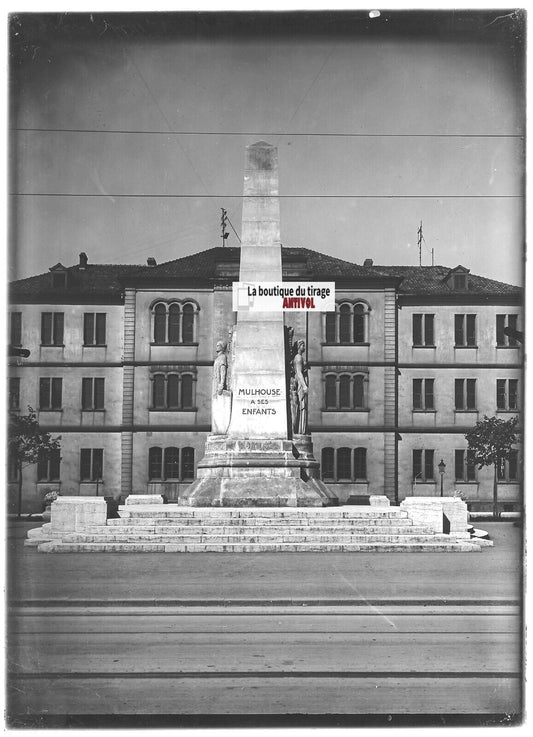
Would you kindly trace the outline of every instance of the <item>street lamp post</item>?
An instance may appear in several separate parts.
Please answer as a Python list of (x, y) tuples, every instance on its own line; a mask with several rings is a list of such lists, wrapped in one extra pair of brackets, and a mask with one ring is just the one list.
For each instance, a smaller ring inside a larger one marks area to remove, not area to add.
[(438, 467), (440, 475), (440, 496), (443, 497), (443, 479), (446, 467), (446, 465), (443, 460), (442, 457)]

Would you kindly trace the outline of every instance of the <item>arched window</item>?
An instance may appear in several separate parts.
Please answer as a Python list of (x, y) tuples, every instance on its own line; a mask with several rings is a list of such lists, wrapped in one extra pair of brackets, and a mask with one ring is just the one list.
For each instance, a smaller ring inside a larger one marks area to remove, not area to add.
[(194, 448), (190, 447), (186, 447), (182, 449), (182, 480), (186, 481), (194, 479), (194, 454), (195, 456)]
[(150, 447), (149, 450), (149, 480), (157, 480), (162, 478), (162, 447)]
[(322, 449), (321, 466), (321, 474), (323, 480), (334, 480), (334, 448), (327, 447)]
[(336, 376), (331, 374), (325, 376), (325, 407), (329, 409), (337, 407), (336, 382)]
[(158, 344), (162, 344), (166, 343), (166, 304), (159, 303), (153, 308), (154, 320), (154, 343)]
[(167, 480), (179, 480), (179, 449), (176, 447), (166, 447), (164, 453), (164, 478)]
[(168, 306), (168, 344), (178, 344), (180, 341), (180, 329), (181, 315), (180, 304), (173, 303)]
[(166, 406), (170, 409), (180, 408), (179, 393), (179, 380), (180, 378), (178, 374), (169, 374), (167, 377), (167, 404)]
[(349, 375), (341, 375), (339, 378), (339, 407), (342, 409), (351, 409), (351, 389), (352, 377)]
[(181, 408), (193, 408), (193, 376), (190, 374), (181, 374)]
[(359, 409), (365, 407), (365, 398), (364, 385), (365, 377), (361, 374), (356, 374), (353, 378), (353, 386), (354, 408)]
[(165, 374), (154, 374), (153, 379), (152, 404), (154, 408), (158, 409), (166, 407)]
[(350, 302), (342, 302), (336, 305), (336, 313), (326, 313), (325, 322), (325, 342), (331, 344), (347, 344), (354, 345), (368, 343), (368, 317), (370, 310), (369, 306), (364, 301), (354, 303)]
[(199, 309), (197, 303), (191, 302), (171, 301), (173, 302), (159, 302), (152, 306), (153, 324), (153, 343), (159, 345), (173, 345), (194, 343), (195, 337), (195, 320)]
[(352, 480), (351, 452), (351, 448), (339, 448), (337, 451), (337, 480)]
[(355, 480), (366, 480), (367, 476), (367, 470), (366, 457), (367, 453), (366, 448), (359, 447), (354, 449), (354, 476)]

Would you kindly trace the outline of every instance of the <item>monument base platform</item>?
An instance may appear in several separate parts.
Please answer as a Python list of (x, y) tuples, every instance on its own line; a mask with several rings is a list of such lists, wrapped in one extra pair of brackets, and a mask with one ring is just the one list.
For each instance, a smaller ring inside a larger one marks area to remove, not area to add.
[(188, 494), (182, 503), (190, 506), (205, 507), (320, 507), (338, 504), (338, 499), (319, 478), (319, 464), (314, 458), (310, 436), (298, 436), (293, 440), (269, 438), (256, 438), (252, 439), (214, 435), (207, 437), (205, 455), (198, 465), (197, 479), (191, 486)]

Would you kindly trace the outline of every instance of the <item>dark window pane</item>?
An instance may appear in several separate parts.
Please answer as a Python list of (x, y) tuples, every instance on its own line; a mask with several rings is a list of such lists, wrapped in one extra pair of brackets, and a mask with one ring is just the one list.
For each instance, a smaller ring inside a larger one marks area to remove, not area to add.
[(422, 379), (413, 379), (413, 409), (422, 409)]
[(54, 313), (54, 332), (53, 341), (54, 345), (63, 345), (64, 320), (64, 313)]
[(470, 314), (466, 316), (466, 331), (467, 333), (466, 337), (466, 341), (468, 346), (476, 346), (476, 315)]
[(514, 481), (518, 480), (518, 450), (512, 450), (509, 457), (508, 462), (508, 477), (510, 481)]
[(164, 452), (164, 478), (168, 480), (170, 479), (175, 480), (179, 480), (179, 450), (175, 447), (167, 447)]
[(476, 379), (467, 379), (466, 383), (467, 391), (466, 404), (466, 408), (473, 411), (476, 407)]
[(342, 343), (352, 343), (351, 324), (351, 309), (350, 305), (345, 305), (340, 306), (339, 315), (339, 319), (340, 331), (339, 329), (340, 341)]
[(416, 481), (414, 482), (422, 480), (422, 450), (417, 449), (413, 451), (413, 479)]
[(356, 448), (354, 452), (354, 471), (355, 479), (367, 479), (366, 456), (366, 448)]
[(430, 314), (425, 314), (424, 333), (424, 337), (425, 345), (434, 345), (434, 315)]
[(182, 342), (189, 343), (193, 342), (194, 338), (194, 309), (193, 305), (189, 304), (185, 304), (183, 307), (182, 328)]
[(506, 345), (506, 337), (504, 333), (505, 323), (505, 315), (498, 314), (496, 317), (496, 342), (498, 346)]
[[(507, 324), (510, 329), (516, 331), (517, 327), (517, 314), (511, 314), (507, 316)], [(507, 341), (509, 346), (516, 346), (517, 342), (515, 338), (511, 336), (507, 336)]]
[(464, 315), (455, 315), (455, 346), (464, 346), (465, 342), (464, 337)]
[(426, 480), (432, 480), (434, 477), (434, 450), (425, 450), (425, 467), (424, 471)]
[(93, 380), (90, 378), (82, 378), (82, 410), (93, 410)]
[(464, 379), (455, 379), (455, 410), (464, 410)]
[(103, 449), (93, 449), (93, 480), (97, 479), (101, 480), (103, 476)]
[(434, 379), (425, 379), (425, 409), (427, 410), (434, 409)]
[(10, 339), (11, 345), (16, 346), (22, 345), (22, 338), (21, 334), (22, 330), (22, 312), (11, 312), (10, 329)]
[(181, 375), (181, 388), (182, 400), (181, 404), (182, 408), (193, 408), (193, 379), (192, 375), (188, 374)]
[(464, 480), (464, 457), (465, 451), (461, 450), (455, 450), (455, 480)]
[(467, 481), (476, 481), (476, 466), (473, 453), (468, 451), (467, 450), (466, 457), (466, 469)]
[(37, 477), (38, 481), (49, 481), (49, 467), (48, 456), (43, 453), (39, 453), (37, 465)]
[(413, 345), (422, 345), (422, 314), (413, 314)]
[(334, 448), (322, 448), (321, 465), (321, 469), (322, 479), (327, 480), (334, 480)]
[(96, 319), (95, 340), (97, 345), (105, 345), (106, 341), (106, 313), (96, 313)]
[(364, 387), (364, 383), (365, 379), (363, 375), (355, 375), (354, 380), (354, 407), (359, 409), (365, 407)]
[(62, 378), (52, 378), (52, 388), (51, 405), (53, 409), (61, 409), (62, 405)]
[(352, 480), (351, 461), (351, 448), (339, 448), (337, 452), (337, 480)]
[(151, 447), (149, 450), (149, 480), (157, 479), (161, 479), (162, 469), (162, 449), (159, 447)]
[(99, 410), (104, 410), (105, 392), (105, 378), (94, 378), (94, 409)]
[(153, 378), (153, 408), (165, 408), (165, 379), (164, 375), (160, 374), (156, 374)]
[(182, 451), (182, 480), (194, 480), (194, 448), (190, 447), (185, 447)]
[(341, 375), (339, 381), (339, 404), (340, 408), (351, 408), (351, 403), (350, 398), (351, 390), (350, 392), (351, 377), (347, 375)]
[(334, 408), (337, 406), (336, 397), (336, 377), (333, 375), (327, 375), (325, 379), (325, 408)]
[(84, 345), (92, 345), (94, 342), (94, 313), (84, 313)]
[(80, 478), (82, 481), (91, 480), (91, 449), (81, 449), (80, 454)]
[(9, 409), (19, 409), (20, 405), (20, 377), (11, 377), (9, 380)]
[(465, 280), (467, 279), (466, 274), (457, 274), (457, 272), (454, 276), (454, 288), (457, 290), (465, 290), (466, 288), (467, 281)]
[(8, 481), (17, 481), (19, 476), (19, 470), (18, 463), (16, 455), (14, 451), (11, 447), (8, 447), (7, 456), (7, 469)]
[(510, 409), (518, 409), (518, 380), (510, 379), (508, 383), (509, 388), (508, 407)]
[(50, 379), (46, 378), (41, 378), (39, 386), (39, 406), (41, 410), (50, 408)]
[(170, 304), (168, 313), (169, 325), (169, 343), (174, 344), (179, 343), (180, 337), (180, 309), (179, 305), (175, 304)]
[(52, 345), (52, 313), (47, 312), (41, 314), (41, 343), (44, 345)]
[(179, 376), (176, 374), (169, 374), (167, 378), (167, 395), (168, 399), (167, 406), (170, 408), (179, 408)]
[(365, 341), (365, 323), (364, 306), (360, 304), (354, 306), (354, 343), (361, 343)]
[(52, 451), (50, 455), (49, 462), (49, 481), (55, 481), (60, 480), (60, 464), (61, 458), (59, 449)]
[(506, 409), (506, 380), (498, 379), (497, 382), (497, 409)]
[(326, 322), (325, 331), (326, 329), (325, 341), (328, 343), (332, 343), (336, 342), (336, 323), (337, 317), (336, 313), (332, 312), (328, 312), (326, 315)]
[(157, 344), (162, 344), (166, 343), (166, 307), (162, 304), (157, 304), (154, 310), (154, 342)]

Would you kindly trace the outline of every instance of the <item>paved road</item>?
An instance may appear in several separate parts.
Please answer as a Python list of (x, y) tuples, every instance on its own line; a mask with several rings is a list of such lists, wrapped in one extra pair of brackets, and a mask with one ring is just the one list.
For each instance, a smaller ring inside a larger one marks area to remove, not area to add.
[(151, 554), (47, 555), (21, 548), (20, 526), (12, 532), (12, 550), (16, 552), (18, 575), (11, 578), (9, 631), (10, 711), (14, 725), (43, 717), (68, 720), (68, 727), (98, 716), (167, 715), (179, 720), (211, 715), (220, 720), (235, 714), (259, 719), (274, 715), (343, 715), (352, 719), (396, 719), (435, 715), (449, 723), (455, 718), (503, 721), (520, 712), (521, 682), (520, 531), (507, 523), (490, 525), (496, 546), (479, 554), (361, 554), (163, 555)]

